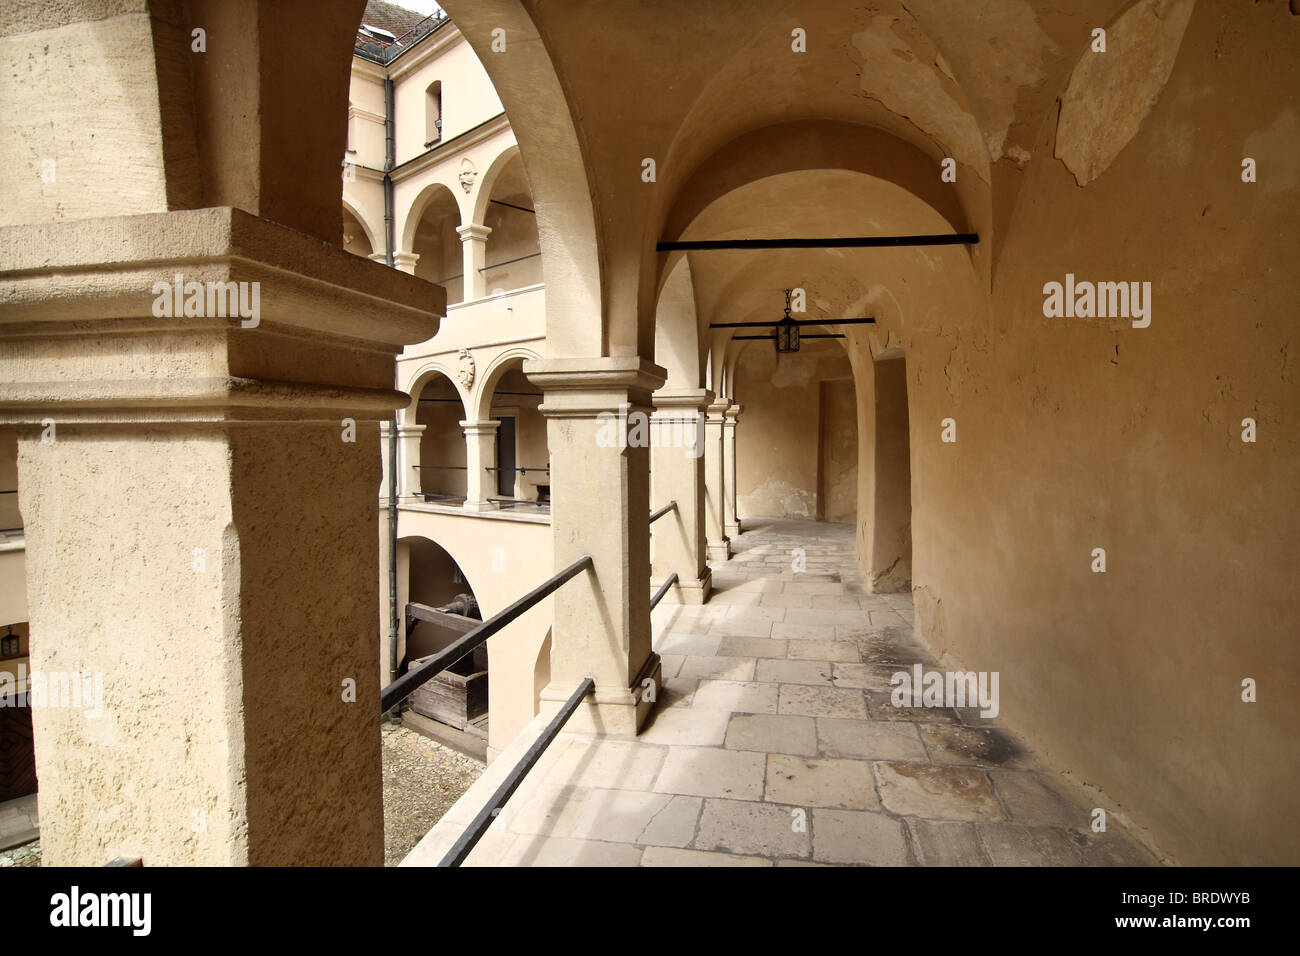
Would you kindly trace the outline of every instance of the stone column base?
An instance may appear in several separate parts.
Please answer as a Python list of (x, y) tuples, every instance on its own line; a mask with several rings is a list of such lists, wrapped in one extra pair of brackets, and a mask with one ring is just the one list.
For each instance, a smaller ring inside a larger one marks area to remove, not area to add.
[(729, 522), (725, 524), (724, 529), (728, 539), (738, 537), (742, 534), (742, 525), (738, 520), (735, 522)]
[(724, 562), (729, 560), (731, 556), (730, 540), (726, 536), (719, 542), (709, 542), (707, 545), (707, 556), (710, 561)]
[[(703, 573), (696, 579), (683, 581), (680, 576), (674, 586), (665, 595), (661, 603), (667, 602), (688, 605), (700, 605), (704, 603), (711, 591), (712, 585), (712, 570), (706, 566)], [(651, 585), (652, 592), (656, 592), (663, 582), (652, 580)]]
[[(654, 707), (662, 687), (662, 664), (658, 653), (652, 651), (633, 684), (627, 688), (598, 686), (574, 712), (565, 725), (564, 732), (608, 736), (635, 736), (645, 723)], [(549, 722), (576, 688), (576, 684), (572, 686), (552, 682), (539, 694), (539, 711), (545, 722)]]

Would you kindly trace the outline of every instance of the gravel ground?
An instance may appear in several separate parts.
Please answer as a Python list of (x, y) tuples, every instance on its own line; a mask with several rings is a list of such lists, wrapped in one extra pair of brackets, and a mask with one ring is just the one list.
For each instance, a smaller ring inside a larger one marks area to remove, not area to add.
[(40, 844), (37, 840), (32, 842), (8, 849), (0, 852), (0, 868), (7, 867), (40, 867)]
[[(383, 786), (386, 866), (396, 866), (480, 775), (485, 767), (482, 763), (401, 726), (386, 722), (382, 726)], [(0, 852), (0, 867), (36, 867), (41, 863), (40, 844), (38, 840)]]
[(396, 866), (483, 772), (484, 764), (401, 726), (386, 722), (382, 726), (385, 845), (385, 865)]

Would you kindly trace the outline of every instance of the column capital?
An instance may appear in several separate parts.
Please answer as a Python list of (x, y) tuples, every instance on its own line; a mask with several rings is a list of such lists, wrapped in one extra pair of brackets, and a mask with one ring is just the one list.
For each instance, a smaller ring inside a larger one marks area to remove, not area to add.
[(487, 436), (495, 434), (499, 428), (501, 423), (499, 420), (463, 420), (458, 422), (467, 436)]
[[(36, 424), (45, 417), (90, 423), (327, 421), (383, 419), (410, 400), (393, 387), (392, 361), (403, 345), (425, 341), (436, 332), (446, 298), (441, 290), (288, 228), (230, 207), (209, 208), (107, 218), (0, 227), (0, 422)], [(356, 371), (320, 382), (318, 370), (336, 367)], [(51, 343), (73, 339), (85, 348), (55, 349)], [(358, 340), (373, 352), (357, 361)]]
[(708, 408), (713, 402), (715, 397), (713, 392), (708, 389), (673, 389), (661, 388), (653, 393), (652, 398), (656, 410), (662, 409), (667, 410), (686, 409), (703, 410)]
[(542, 388), (545, 393), (544, 403), (538, 408), (546, 417), (593, 417), (603, 411), (617, 411), (620, 405), (650, 406), (654, 390), (662, 386), (668, 374), (665, 369), (636, 355), (615, 357), (569, 358), (531, 360), (524, 362), (524, 371), (530, 382)]
[[(423, 434), (428, 425), (420, 424), (406, 424), (398, 422), (397, 431), (398, 437), (417, 437)], [(387, 434), (387, 428), (383, 427), (383, 433)], [(387, 426), (389, 422), (383, 422), (382, 425)]]
[(728, 407), (724, 413), (726, 418), (726, 423), (729, 427), (735, 425), (739, 415), (743, 409), (742, 405), (735, 404)]
[(472, 223), (456, 227), (456, 232), (460, 237), (462, 242), (479, 241), (486, 241), (493, 231), (492, 228), (484, 225)]
[[(393, 257), (394, 261), (394, 268), (407, 274), (414, 275), (416, 265), (421, 255), (411, 252), (395, 252)], [(381, 255), (381, 261), (386, 261), (386, 257)]]

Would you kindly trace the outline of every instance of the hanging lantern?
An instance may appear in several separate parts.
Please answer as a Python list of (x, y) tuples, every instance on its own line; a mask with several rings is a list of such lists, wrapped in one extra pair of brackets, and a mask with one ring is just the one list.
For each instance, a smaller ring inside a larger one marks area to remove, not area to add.
[(6, 634), (0, 638), (0, 658), (12, 658), (19, 656), (19, 650), (20, 640), (18, 636), (13, 634), (12, 625), (10, 625)]
[(799, 325), (791, 316), (791, 290), (785, 290), (786, 302), (783, 318), (774, 326), (773, 331), (776, 353), (791, 353), (798, 352), (800, 348), (800, 336)]

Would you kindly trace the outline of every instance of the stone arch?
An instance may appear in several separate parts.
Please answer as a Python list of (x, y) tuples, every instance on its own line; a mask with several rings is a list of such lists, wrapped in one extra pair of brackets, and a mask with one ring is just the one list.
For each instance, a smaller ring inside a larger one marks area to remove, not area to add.
[(399, 246), (400, 251), (411, 252), (419, 224), (425, 212), (436, 202), (443, 198), (443, 192), (460, 213), (461, 205), (455, 192), (450, 185), (440, 180), (436, 180), (425, 185), (412, 200), (404, 217)]
[(384, 253), (384, 243), (380, 240), (379, 235), (372, 226), (369, 217), (363, 210), (363, 206), (354, 200), (350, 201), (345, 198), (342, 202), (343, 210), (353, 218), (362, 230), (372, 253)]
[(460, 384), (453, 370), (440, 362), (429, 361), (422, 364), (411, 376), (403, 391), (412, 397), (408, 406), (399, 413), (401, 424), (414, 424), (420, 394), (430, 382), (439, 376), (447, 379), (461, 399), (461, 409), (462, 415), (472, 406), (470, 397)]
[(506, 350), (492, 360), (488, 367), (481, 375), (473, 402), (470, 406), (474, 411), (474, 420), (483, 421), (489, 419), (495, 391), (502, 376), (517, 362), (540, 359), (542, 356), (534, 350), (526, 347), (514, 347)]
[(479, 178), (473, 196), (472, 223), (482, 225), (490, 202), (493, 188), (502, 171), (517, 157), (522, 158), (519, 146), (516, 141), (505, 146), (492, 158)]
[(689, 258), (683, 255), (674, 264), (660, 289), (656, 312), (654, 361), (668, 372), (664, 387), (671, 389), (696, 389), (704, 386), (706, 372), (704, 354), (707, 344), (707, 336), (701, 334), (697, 313)]
[[(544, 275), (550, 277), (546, 299), (548, 339), (551, 354), (577, 356), (608, 355), (608, 337), (602, 286), (601, 237), (587, 165), (567, 97), (544, 40), (530, 12), (520, 0), (451, 0), (443, 5), (481, 60), (508, 114), (531, 183), (537, 217)], [(496, 30), (505, 30), (510, 55), (498, 55), (491, 50)]]

